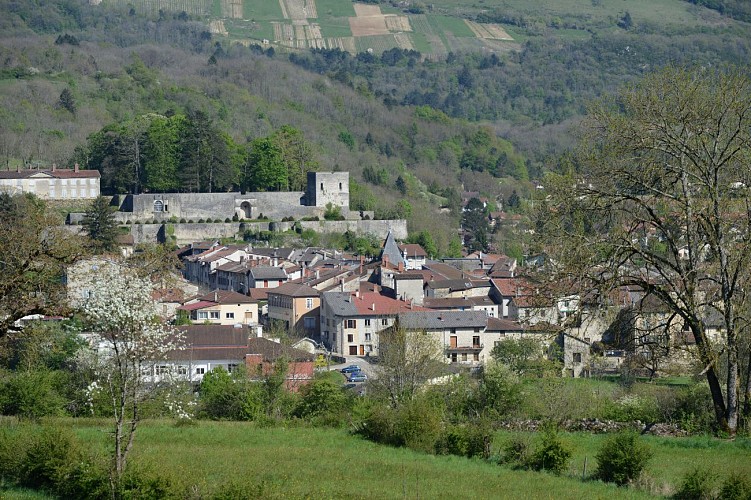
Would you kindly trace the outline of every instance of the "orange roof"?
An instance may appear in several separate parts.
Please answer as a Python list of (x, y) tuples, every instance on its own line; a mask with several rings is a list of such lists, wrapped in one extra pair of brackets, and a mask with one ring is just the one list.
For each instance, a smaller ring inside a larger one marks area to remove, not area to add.
[(397, 314), (402, 312), (415, 311), (427, 311), (429, 309), (413, 305), (406, 301), (394, 299), (380, 294), (376, 292), (366, 292), (353, 295), (353, 302), (359, 314)]

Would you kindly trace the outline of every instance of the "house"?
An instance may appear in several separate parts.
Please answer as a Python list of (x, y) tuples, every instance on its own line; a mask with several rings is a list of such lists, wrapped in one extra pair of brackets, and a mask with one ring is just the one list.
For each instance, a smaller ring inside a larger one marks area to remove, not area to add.
[(485, 312), (490, 317), (499, 318), (499, 306), (489, 296), (469, 297), (465, 297), (456, 298), (426, 298), (423, 303), (425, 308), (437, 310), (451, 310), (464, 311), (468, 310), (481, 311)]
[(398, 314), (405, 311), (426, 310), (407, 301), (394, 299), (377, 292), (357, 292), (327, 292), (322, 294), (320, 326), (322, 342), (334, 352), (346, 355), (359, 356), (378, 355), (378, 332), (393, 326)]
[(249, 274), (249, 288), (275, 288), (288, 281), (288, 275), (281, 267), (269, 266), (258, 266), (250, 269)]
[(317, 338), (319, 334), (320, 292), (309, 286), (296, 283), (286, 283), (275, 288), (268, 288), (268, 320), (282, 322), (287, 331), (293, 331), (308, 337)]
[(430, 310), (405, 312), (398, 314), (398, 326), (410, 331), (426, 332), (435, 338), (441, 345), (445, 353), (447, 362), (474, 365), (479, 365), (489, 359), (495, 338), (489, 339), (484, 335), (488, 321), (487, 315), (481, 311), (438, 311)]
[(54, 163), (51, 169), (47, 170), (19, 169), (15, 171), (0, 171), (0, 191), (13, 194), (18, 193), (31, 193), (42, 199), (55, 200), (84, 200), (96, 198), (100, 195), (100, 173), (96, 170), (80, 170), (78, 164), (75, 164), (74, 169), (58, 169)]
[(405, 269), (408, 270), (422, 269), (425, 264), (426, 264), (428, 256), (426, 251), (418, 244), (404, 244), (398, 246), (399, 249), (405, 262)]
[(152, 381), (159, 381), (168, 376), (174, 379), (200, 383), (204, 375), (213, 369), (220, 367), (231, 373), (243, 365), (249, 377), (254, 378), (272, 373), (280, 359), (284, 359), (286, 365), (285, 386), (288, 390), (297, 391), (300, 387), (313, 379), (315, 358), (311, 353), (285, 346), (271, 340), (253, 335), (252, 331), (246, 327), (211, 325), (191, 325), (179, 327), (183, 338), (183, 346), (179, 349), (169, 352), (166, 360), (155, 363), (149, 376)]
[(237, 246), (215, 246), (203, 252), (186, 257), (183, 261), (183, 275), (188, 280), (211, 289), (218, 289), (217, 274), (217, 268), (229, 262), (239, 263), (248, 259), (248, 254), (245, 248)]
[(191, 321), (210, 323), (221, 325), (257, 325), (259, 321), (258, 308), (257, 302), (250, 297), (236, 292), (224, 290), (215, 290), (205, 295), (194, 297), (176, 309), (188, 314)]

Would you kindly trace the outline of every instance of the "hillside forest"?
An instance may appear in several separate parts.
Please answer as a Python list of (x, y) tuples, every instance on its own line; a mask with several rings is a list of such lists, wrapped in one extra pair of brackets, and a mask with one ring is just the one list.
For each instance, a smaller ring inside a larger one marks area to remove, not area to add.
[[(706, 66), (746, 63), (751, 47), (747, 14), (740, 2), (662, 0), (659, 7), (675, 13), (670, 22), (658, 22), (645, 7), (636, 5), (628, 12), (608, 1), (575, 2), (581, 10), (532, 9), (522, 2), (488, 2), (483, 8), (444, 0), (428, 6), (443, 15), (502, 24), (515, 38), (506, 51), (450, 53), (443, 59), (427, 58), (415, 50), (391, 49), (383, 52), (353, 54), (336, 49), (295, 50), (238, 44), (208, 31), (206, 19), (164, 9), (153, 15), (114, 1), (92, 6), (81, 0), (17, 0), (0, 4), (0, 159), (3, 167), (65, 165), (100, 169), (104, 193), (174, 191), (299, 190), (306, 170), (350, 170), (351, 209), (376, 211), (376, 217), (406, 217), (411, 232), (430, 231), (442, 253), (456, 238), (463, 192), (474, 192), (488, 200), (488, 209), (522, 212), (532, 204), (545, 173), (575, 170), (566, 153), (574, 147), (576, 127), (591, 101), (668, 64)], [(519, 248), (521, 235), (495, 234), (491, 247), (508, 252)]]

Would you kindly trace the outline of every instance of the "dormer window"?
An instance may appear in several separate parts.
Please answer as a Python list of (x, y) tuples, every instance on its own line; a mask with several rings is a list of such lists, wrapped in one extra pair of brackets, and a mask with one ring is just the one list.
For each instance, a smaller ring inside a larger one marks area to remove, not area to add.
[(154, 203), (153, 211), (156, 212), (164, 212), (165, 206), (163, 201), (161, 200), (155, 200)]

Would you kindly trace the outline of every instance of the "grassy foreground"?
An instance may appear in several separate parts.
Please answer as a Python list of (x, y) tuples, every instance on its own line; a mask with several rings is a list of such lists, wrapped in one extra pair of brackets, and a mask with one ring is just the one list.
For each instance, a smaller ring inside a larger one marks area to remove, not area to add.
[[(573, 447), (574, 455), (568, 475), (557, 477), (550, 474), (515, 470), (481, 461), (449, 456), (435, 456), (378, 445), (350, 435), (346, 430), (296, 427), (261, 428), (251, 423), (202, 421), (190, 426), (176, 426), (170, 421), (145, 421), (139, 431), (132, 456), (135, 467), (168, 478), (174, 492), (184, 492), (184, 497), (209, 498), (218, 492), (231, 490), (249, 492), (258, 498), (513, 498), (648, 498), (650, 494), (664, 495), (672, 493), (684, 475), (697, 467), (705, 467), (722, 476), (735, 472), (751, 475), (751, 439), (729, 442), (706, 437), (688, 438), (646, 438), (656, 453), (645, 479), (638, 488), (619, 488), (594, 481), (581, 481), (585, 456), (589, 475), (596, 466), (595, 456), (606, 436), (585, 434), (564, 434), (563, 438)], [(55, 419), (54, 425), (70, 426), (87, 446), (104, 454), (107, 445), (108, 427), (105, 421), (86, 419)], [(29, 490), (0, 491), (1, 498), (47, 498)], [(501, 446), (514, 433), (502, 432), (495, 437), (496, 448)], [(526, 437), (533, 440), (535, 435), (527, 432)]]
[[(178, 427), (167, 421), (147, 421), (140, 428), (132, 457), (138, 464), (166, 476), (182, 491), (211, 495), (230, 484), (257, 493), (258, 498), (453, 498), (623, 498), (643, 498), (646, 494), (593, 482), (582, 482), (576, 479), (526, 471), (514, 471), (481, 461), (455, 457), (441, 457), (378, 445), (352, 436), (345, 430), (313, 428), (260, 428), (249, 423), (231, 422), (199, 422), (195, 425)], [(106, 445), (107, 428), (85, 420), (67, 420), (83, 441), (103, 450)]]

